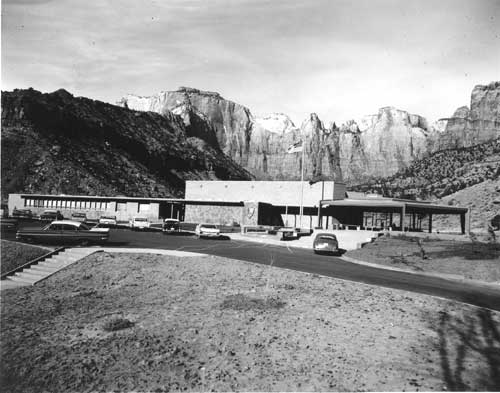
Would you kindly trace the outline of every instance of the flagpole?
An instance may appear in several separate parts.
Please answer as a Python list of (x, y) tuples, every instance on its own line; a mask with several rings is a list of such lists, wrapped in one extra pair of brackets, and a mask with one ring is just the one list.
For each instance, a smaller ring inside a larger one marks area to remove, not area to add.
[(302, 144), (301, 173), (301, 191), (300, 212), (300, 218), (299, 225), (300, 223), (300, 228), (302, 228), (303, 206), (303, 197), (304, 189), (303, 191), (304, 185), (304, 164), (305, 144), (305, 134), (303, 137)]

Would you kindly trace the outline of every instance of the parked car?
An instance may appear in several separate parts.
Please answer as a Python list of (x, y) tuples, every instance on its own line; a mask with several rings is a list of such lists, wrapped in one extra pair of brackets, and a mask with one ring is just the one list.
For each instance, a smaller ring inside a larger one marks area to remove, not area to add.
[(148, 218), (142, 217), (134, 217), (130, 222), (130, 228), (133, 230), (145, 230), (150, 228), (150, 223)]
[(41, 229), (40, 228), (30, 229), (28, 228), (17, 231), (16, 235), (16, 239), (23, 241), (30, 242), (55, 243), (75, 243), (83, 245), (87, 245), (93, 243), (99, 243), (106, 242), (109, 238), (109, 228), (90, 228), (82, 222), (67, 220), (56, 220)]
[(299, 236), (296, 228), (284, 227), (286, 228), (281, 228), (276, 232), (281, 234), (281, 236), (280, 240), (288, 240), (297, 239)]
[(162, 226), (163, 233), (167, 233), (178, 232), (180, 231), (180, 222), (178, 219), (168, 218), (164, 220), (163, 227)]
[(17, 218), (33, 218), (33, 212), (29, 209), (17, 209), (15, 207), (12, 213), (12, 217)]
[(60, 211), (52, 210), (45, 210), (40, 216), (40, 220), (45, 221), (63, 220), (64, 218)]
[(101, 216), (99, 219), (98, 223), (100, 226), (104, 226), (115, 227), (117, 224), (116, 216)]
[(86, 214), (84, 213), (83, 213), (76, 212), (71, 214), (71, 220), (73, 221), (86, 222), (87, 218)]
[(201, 223), (197, 225), (195, 229), (195, 233), (197, 238), (206, 237), (219, 237), (220, 235), (220, 230), (215, 224)]
[(315, 238), (313, 244), (313, 249), (314, 253), (339, 253), (338, 241), (335, 235), (330, 233), (318, 233)]
[(4, 217), (0, 218), (0, 230), (2, 233), (5, 232), (13, 232), (17, 231), (18, 227), (18, 221), (17, 219), (7, 218), (2, 218)]

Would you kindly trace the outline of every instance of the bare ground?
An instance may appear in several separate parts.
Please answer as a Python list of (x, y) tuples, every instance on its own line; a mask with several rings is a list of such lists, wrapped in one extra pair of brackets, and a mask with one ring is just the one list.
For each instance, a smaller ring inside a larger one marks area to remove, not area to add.
[[(494, 202), (500, 199), (500, 193), (496, 190), (500, 190), (500, 179), (495, 179), (482, 182), (449, 195), (438, 201), (439, 203), (454, 206), (466, 207), (471, 209), (471, 230), (479, 232), (486, 232), (488, 223), (496, 214), (500, 214), (500, 205)], [(456, 231), (460, 226), (460, 217), (457, 215), (433, 215), (433, 224), (434, 230), (447, 231)]]
[(500, 390), (500, 313), (427, 296), (215, 257), (178, 258), (153, 255), (113, 254), (100, 253), (86, 258), (35, 286), (2, 291), (1, 372), (3, 391), (27, 392), (192, 390), (203, 391), (300, 391), (487, 390)]
[[(344, 255), (367, 262), (413, 271), (457, 275), (470, 279), (500, 283), (500, 244), (494, 243), (430, 239), (401, 236), (399, 237), (380, 237), (373, 242), (360, 249), (349, 251)], [(422, 247), (417, 243), (420, 238)]]

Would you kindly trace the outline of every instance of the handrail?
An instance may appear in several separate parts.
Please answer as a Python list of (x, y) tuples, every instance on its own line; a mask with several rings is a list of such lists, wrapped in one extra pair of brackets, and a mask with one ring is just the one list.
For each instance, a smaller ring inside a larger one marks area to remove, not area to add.
[(1, 274), (1, 278), (2, 280), (6, 278), (6, 277), (24, 269), (25, 268), (33, 264), (35, 264), (45, 259), (50, 256), (55, 255), (64, 250), (65, 248), (64, 246), (56, 249), (55, 250), (34, 259), (5, 273)]

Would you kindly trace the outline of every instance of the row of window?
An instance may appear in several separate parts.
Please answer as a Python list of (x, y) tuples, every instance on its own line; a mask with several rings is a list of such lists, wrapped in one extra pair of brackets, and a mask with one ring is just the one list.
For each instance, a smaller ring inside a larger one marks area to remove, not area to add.
[(39, 199), (32, 199), (26, 198), (24, 206), (27, 207), (53, 208), (56, 209), (83, 209), (106, 210), (112, 206), (110, 202), (91, 201), (85, 200), (61, 200)]
[[(111, 209), (111, 202), (107, 202), (83, 200), (54, 200), (46, 199), (26, 198), (24, 201), (24, 207), (32, 207), (58, 209), (78, 209), (107, 210)], [(142, 213), (146, 213), (150, 211), (150, 203), (138, 203), (138, 212)], [(115, 204), (115, 211), (127, 211), (127, 204), (119, 202)]]

